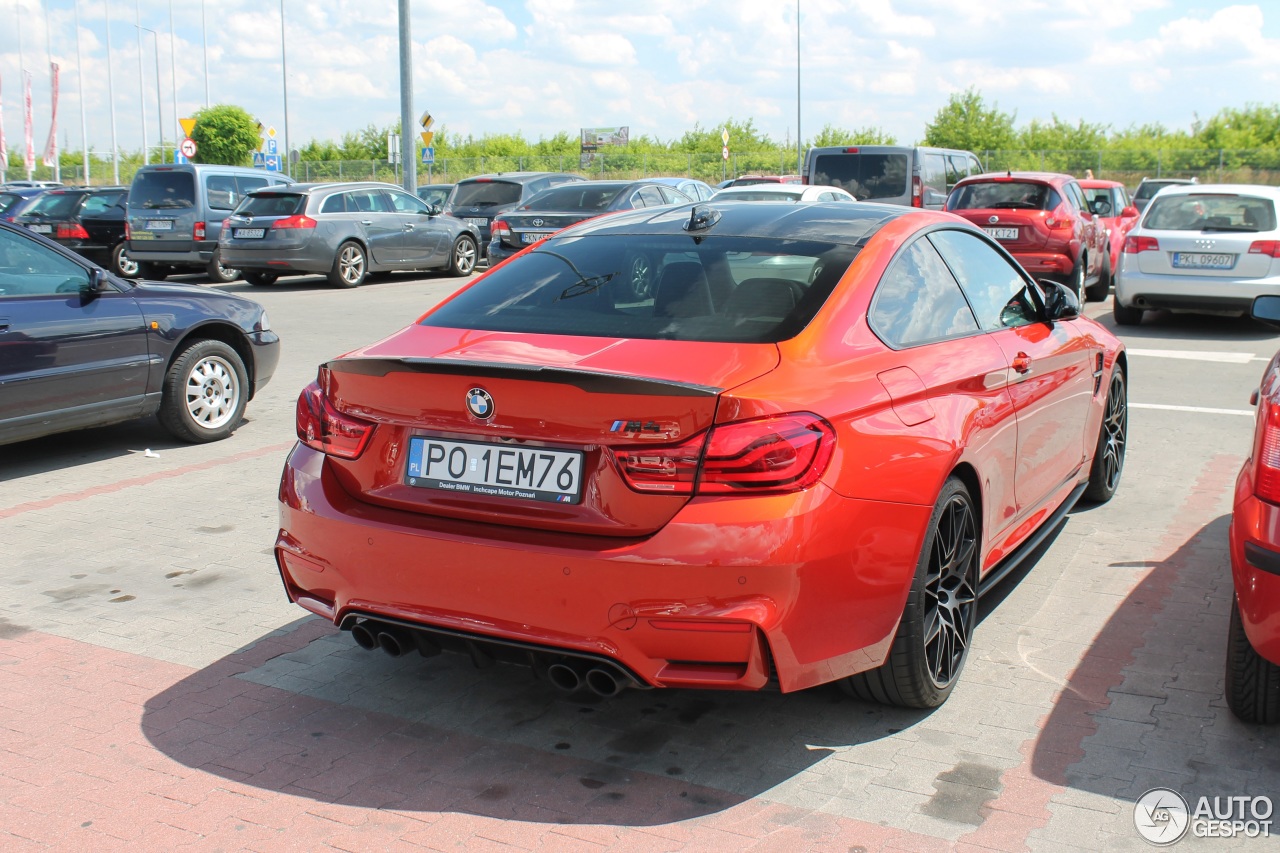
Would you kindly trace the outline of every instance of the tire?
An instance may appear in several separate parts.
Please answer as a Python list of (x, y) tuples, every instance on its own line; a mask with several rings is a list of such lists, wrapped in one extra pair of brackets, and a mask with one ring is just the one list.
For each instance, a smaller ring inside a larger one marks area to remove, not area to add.
[(137, 262), (138, 271), (137, 278), (156, 281), (163, 281), (170, 274), (171, 270), (168, 266), (149, 262)]
[(1143, 318), (1144, 310), (1136, 307), (1122, 306), (1119, 301), (1118, 296), (1113, 299), (1113, 318), (1117, 325), (1122, 326), (1135, 326), (1141, 324)]
[(368, 271), (367, 255), (363, 247), (355, 241), (347, 241), (340, 246), (334, 260), (333, 266), (328, 275), (328, 281), (332, 286), (344, 288), (354, 288), (363, 283)]
[(216, 249), (206, 269), (206, 273), (209, 279), (215, 283), (222, 284), (230, 283), (240, 278), (240, 270), (235, 268), (227, 267), (221, 263), (220, 254), (220, 249)]
[(1114, 495), (1119, 484), (1123, 470), (1127, 440), (1127, 389), (1125, 375), (1117, 364), (1113, 371), (1109, 385), (1089, 480), (1084, 496), (1097, 503), (1109, 501)]
[(1272, 724), (1280, 722), (1280, 667), (1260, 656), (1248, 640), (1240, 615), (1238, 599), (1233, 596), (1227, 639), (1227, 655), (1225, 673), (1225, 691), (1227, 704), (1235, 716), (1243, 722)]
[(228, 344), (215, 340), (200, 340), (193, 343), (180, 353), (166, 373), (159, 416), (162, 425), (179, 440), (197, 443), (209, 442), (226, 438), (242, 420), (249, 393), (247, 373), (242, 359)]
[(1109, 293), (1111, 286), (1112, 272), (1109, 252), (1104, 257), (1102, 269), (1099, 276), (1099, 280), (1093, 285), (1086, 287), (1085, 294), (1087, 301), (1094, 302), (1104, 301)]
[(460, 277), (470, 275), (475, 269), (478, 258), (478, 249), (475, 240), (466, 233), (458, 237), (452, 247), (448, 271), (450, 275)]
[(127, 256), (125, 242), (119, 242), (111, 249), (111, 271), (118, 276), (128, 279), (137, 279), (140, 275), (140, 269), (142, 265)]
[(1085, 289), (1085, 271), (1086, 257), (1082, 254), (1077, 261), (1069, 278), (1064, 284), (1076, 294), (1078, 300), (1082, 307), (1085, 303), (1086, 296)]
[(242, 272), (242, 278), (249, 284), (253, 286), (269, 286), (275, 283), (279, 277), (277, 273), (257, 270), (246, 270)]
[(935, 505), (901, 620), (886, 662), (877, 669), (852, 676), (844, 682), (848, 691), (861, 698), (909, 708), (935, 708), (946, 700), (957, 681), (965, 663), (977, 616), (978, 550), (978, 509), (964, 484), (954, 476), (947, 479)]
[(649, 258), (645, 255), (637, 253), (630, 256), (625, 262), (625, 267), (627, 278), (626, 283), (632, 296), (639, 301), (649, 298), (652, 294), (654, 279), (653, 271)]

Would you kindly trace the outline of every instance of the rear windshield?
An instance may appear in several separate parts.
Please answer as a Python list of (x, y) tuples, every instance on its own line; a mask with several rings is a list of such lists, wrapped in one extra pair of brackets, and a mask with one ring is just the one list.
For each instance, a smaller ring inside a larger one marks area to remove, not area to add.
[(522, 194), (522, 185), (505, 181), (477, 181), (457, 184), (451, 201), (452, 207), (509, 205), (519, 202)]
[(1051, 186), (1042, 183), (1012, 181), (978, 182), (957, 187), (947, 199), (946, 210), (1000, 209), (1019, 209), (1054, 210), (1061, 202), (1061, 198)]
[(86, 194), (82, 193), (72, 193), (52, 192), (41, 195), (31, 207), (27, 209), (23, 215), (28, 216), (53, 219), (58, 218), (70, 218), (75, 216)]
[(129, 204), (131, 208), (155, 209), (172, 208), (192, 208), (195, 204), (195, 184), (191, 173), (182, 171), (145, 171), (136, 174), (130, 193)]
[(816, 158), (811, 184), (837, 186), (846, 190), (858, 200), (867, 200), (900, 198), (908, 193), (908, 158), (905, 154), (841, 153), (824, 155)]
[(606, 235), (554, 238), (495, 270), (423, 319), (423, 325), (481, 330), (629, 338), (740, 342), (774, 342), (795, 336), (813, 318), (857, 253), (857, 247), (814, 241), (729, 237)]
[(300, 212), (304, 206), (306, 196), (296, 193), (265, 193), (259, 192), (245, 197), (236, 210), (237, 214), (243, 215), (266, 216), (291, 216)]
[(574, 182), (545, 190), (531, 198), (521, 209), (530, 210), (559, 211), (583, 211), (606, 210), (627, 185), (607, 184), (602, 185), (589, 182)]
[(1142, 222), (1144, 228), (1163, 230), (1188, 231), (1256, 232), (1275, 230), (1277, 226), (1274, 204), (1268, 199), (1230, 194), (1202, 194), (1186, 195), (1156, 196), (1148, 206)]

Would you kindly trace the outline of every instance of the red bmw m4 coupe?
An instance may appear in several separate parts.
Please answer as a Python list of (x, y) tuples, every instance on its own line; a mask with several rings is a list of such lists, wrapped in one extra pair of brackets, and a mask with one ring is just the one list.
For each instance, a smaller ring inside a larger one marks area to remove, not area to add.
[[(461, 651), (482, 665), (495, 660), (529, 664), (559, 689), (610, 695), (627, 688), (801, 689), (836, 680), (864, 698), (911, 707), (941, 705), (960, 676), (976, 625), (977, 599), (1033, 550), (1081, 497), (1106, 502), (1120, 483), (1127, 434), (1126, 357), (1120, 341), (1081, 313), (1077, 297), (1060, 284), (1035, 281), (987, 234), (951, 214), (869, 204), (714, 201), (619, 214), (571, 227), (495, 266), (399, 333), (323, 364), (296, 404), (298, 441), (283, 471), (276, 559), (289, 598), (347, 631), (362, 646), (391, 653)], [(642, 299), (625, 281), (637, 256), (655, 273), (655, 285)]]

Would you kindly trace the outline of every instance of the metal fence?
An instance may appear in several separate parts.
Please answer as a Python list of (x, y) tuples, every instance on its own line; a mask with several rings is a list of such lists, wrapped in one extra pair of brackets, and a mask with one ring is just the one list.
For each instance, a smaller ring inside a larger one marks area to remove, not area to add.
[[(538, 155), (439, 158), (432, 165), (418, 164), (418, 184), (450, 183), (479, 174), (515, 171), (544, 171), (573, 172), (600, 179), (635, 179), (657, 176), (687, 176), (713, 183), (744, 174), (789, 174), (797, 171), (794, 151), (731, 152), (727, 160), (715, 153), (656, 152), (632, 153), (626, 150), (588, 155)], [(999, 150), (978, 152), (987, 170), (1040, 170), (1118, 180), (1133, 188), (1144, 177), (1197, 177), (1202, 181), (1280, 185), (1280, 150), (1138, 149), (1090, 150)], [(301, 181), (375, 180), (399, 183), (399, 166), (385, 160), (365, 161), (301, 161), (292, 165), (292, 176)], [(112, 181), (111, 159), (94, 153), (87, 178), (80, 163), (62, 168), (63, 183), (105, 185)], [(120, 181), (127, 185), (142, 162), (135, 155), (120, 163)], [(52, 180), (52, 169), (40, 165), (32, 176), (38, 180)], [(11, 167), (6, 174), (9, 179), (26, 178), (25, 173)]]

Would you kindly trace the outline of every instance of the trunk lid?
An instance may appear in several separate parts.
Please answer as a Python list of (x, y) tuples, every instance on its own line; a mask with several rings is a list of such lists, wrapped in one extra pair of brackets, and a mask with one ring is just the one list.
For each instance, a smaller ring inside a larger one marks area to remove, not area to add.
[(507, 212), (500, 217), (509, 225), (510, 233), (503, 236), (503, 243), (516, 248), (535, 243), (561, 229), (598, 215), (598, 212), (539, 212), (522, 213), (518, 212)]

